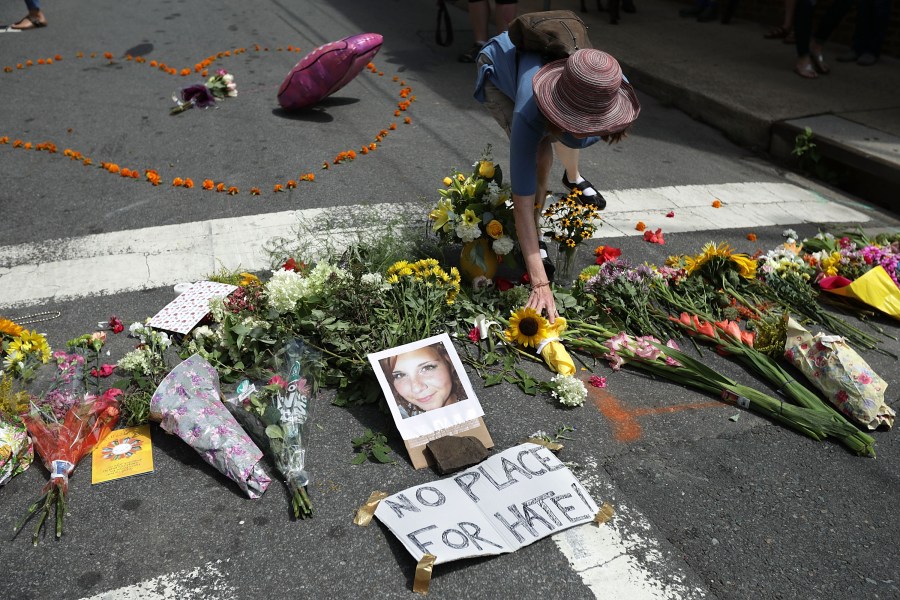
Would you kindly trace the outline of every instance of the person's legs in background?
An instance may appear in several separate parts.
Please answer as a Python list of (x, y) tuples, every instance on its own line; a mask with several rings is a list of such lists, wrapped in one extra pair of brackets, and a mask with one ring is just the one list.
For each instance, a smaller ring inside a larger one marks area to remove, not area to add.
[(10, 26), (14, 29), (18, 29), (22, 30), (43, 27), (47, 24), (46, 19), (40, 8), (39, 0), (25, 0), (25, 3), (28, 10), (28, 15), (17, 23)]
[(496, 0), (495, 11), (495, 21), (496, 29), (498, 34), (508, 29), (509, 24), (517, 15), (517, 0)]
[(813, 36), (810, 43), (810, 56), (812, 65), (818, 73), (823, 74), (829, 73), (830, 69), (824, 61), (823, 49), (826, 42), (853, 6), (855, 0), (834, 0), (822, 16)]
[[(467, 5), (469, 18), (473, 30), (474, 44), (470, 49), (458, 57), (459, 62), (469, 63), (473, 62), (481, 48), (489, 39), (490, 7), (488, 0), (469, 0)], [(510, 22), (517, 16), (517, 0), (496, 0), (494, 15), (496, 27), (498, 33), (506, 31)]]
[(797, 54), (797, 61), (795, 65), (795, 72), (804, 78), (815, 79), (818, 75), (812, 64), (810, 53), (810, 44), (815, 0), (797, 0), (794, 19), (795, 42)]
[(837, 59), (846, 62), (855, 62), (861, 66), (870, 66), (875, 64), (879, 59), (882, 46), (886, 36), (890, 18), (891, 0), (859, 0), (858, 5), (857, 19), (852, 46), (852, 51)]

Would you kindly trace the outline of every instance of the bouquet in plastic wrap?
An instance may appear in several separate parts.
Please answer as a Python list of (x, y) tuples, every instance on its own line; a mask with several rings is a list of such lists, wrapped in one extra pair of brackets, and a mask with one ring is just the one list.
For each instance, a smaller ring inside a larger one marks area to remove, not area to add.
[(18, 417), (5, 415), (0, 412), (0, 486), (4, 485), (13, 477), (25, 471), (30, 465), (33, 459), (33, 444), (22, 421)]
[(27, 392), (13, 392), (12, 378), (0, 372), (0, 486), (4, 485), (13, 477), (25, 471), (30, 465), (33, 460), (33, 445), (26, 428), (18, 414), (20, 405), (28, 396)]
[(306, 457), (309, 433), (307, 429), (311, 402), (314, 389), (312, 371), (316, 358), (301, 344), (295, 340), (287, 344), (285, 355), (287, 360), (282, 373), (274, 375), (267, 383), (258, 387), (246, 379), (239, 384), (235, 396), (226, 398), (225, 403), (254, 439), (273, 459), (278, 470), (284, 477), (292, 498), (292, 505), (295, 518), (304, 518), (312, 516), (312, 505), (306, 489), (310, 479), (306, 469)]
[(896, 412), (884, 402), (884, 396), (887, 384), (842, 337), (819, 334), (814, 335), (792, 319), (788, 323), (785, 357), (807, 377), (812, 384), (822, 392), (832, 405), (848, 417), (870, 430), (876, 429), (880, 426), (892, 427)]
[(241, 490), (251, 498), (259, 498), (270, 484), (270, 478), (260, 463), (262, 453), (222, 404), (217, 371), (201, 356), (196, 353), (176, 366), (160, 384), (152, 396), (150, 404), (150, 418), (159, 422), (162, 429), (179, 437), (200, 454), (205, 461), (237, 483)]
[(67, 409), (62, 419), (57, 418), (52, 411), (40, 410), (38, 404), (32, 403), (32, 412), (22, 417), (44, 465), (50, 472), (50, 479), (43, 489), (41, 495), (29, 508), (25, 516), (15, 529), (18, 533), (26, 522), (39, 511), (40, 515), (33, 537), (33, 543), (37, 545), (42, 526), (55, 510), (56, 516), (56, 538), (61, 537), (67, 504), (67, 491), (69, 477), (81, 459), (116, 426), (119, 415), (117, 397), (122, 391), (112, 388), (100, 396), (84, 395)]

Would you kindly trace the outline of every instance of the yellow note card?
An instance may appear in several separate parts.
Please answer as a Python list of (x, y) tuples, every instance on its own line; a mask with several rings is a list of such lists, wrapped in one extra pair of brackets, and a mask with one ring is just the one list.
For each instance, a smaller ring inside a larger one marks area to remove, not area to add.
[(149, 423), (141, 426), (118, 429), (111, 432), (106, 438), (96, 445), (92, 452), (92, 484), (96, 484), (154, 471)]

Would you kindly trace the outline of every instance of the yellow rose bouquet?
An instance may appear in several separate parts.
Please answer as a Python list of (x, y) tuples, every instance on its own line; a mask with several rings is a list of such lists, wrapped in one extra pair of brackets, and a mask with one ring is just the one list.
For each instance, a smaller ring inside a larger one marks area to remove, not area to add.
[(438, 190), (440, 198), (429, 214), (433, 230), (444, 242), (468, 244), (480, 239), (489, 244), (492, 252), (499, 257), (508, 254), (515, 248), (515, 231), (511, 190), (508, 184), (504, 184), (501, 168), (493, 162), (489, 144), (479, 160), (474, 163), (470, 173), (456, 171), (443, 179), (443, 188)]

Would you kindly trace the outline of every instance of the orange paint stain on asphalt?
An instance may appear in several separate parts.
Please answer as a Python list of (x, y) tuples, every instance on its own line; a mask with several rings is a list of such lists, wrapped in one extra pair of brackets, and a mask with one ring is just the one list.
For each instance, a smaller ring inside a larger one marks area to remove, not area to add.
[(655, 408), (644, 408), (629, 410), (612, 394), (602, 389), (594, 388), (589, 390), (592, 400), (599, 410), (612, 424), (614, 437), (617, 441), (625, 443), (634, 442), (642, 436), (642, 429), (637, 418), (648, 415), (671, 413), (687, 410), (693, 410), (728, 406), (720, 402), (705, 402), (681, 404)]

